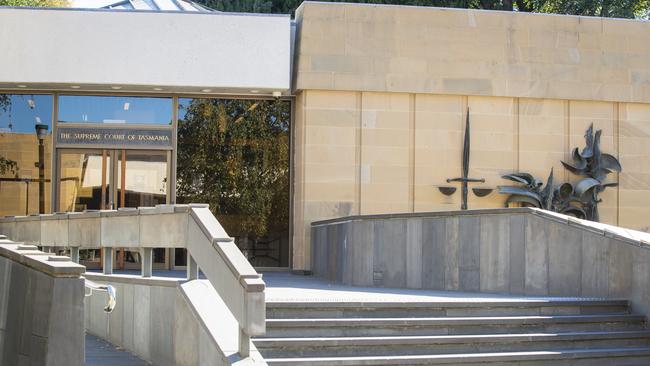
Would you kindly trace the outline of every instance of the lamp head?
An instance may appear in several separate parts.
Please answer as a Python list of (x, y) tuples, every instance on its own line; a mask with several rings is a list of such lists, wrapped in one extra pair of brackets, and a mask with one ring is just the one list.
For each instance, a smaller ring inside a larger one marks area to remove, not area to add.
[(35, 128), (36, 134), (39, 140), (41, 140), (45, 138), (47, 134), (48, 128), (49, 128), (48, 125), (39, 123), (35, 125)]

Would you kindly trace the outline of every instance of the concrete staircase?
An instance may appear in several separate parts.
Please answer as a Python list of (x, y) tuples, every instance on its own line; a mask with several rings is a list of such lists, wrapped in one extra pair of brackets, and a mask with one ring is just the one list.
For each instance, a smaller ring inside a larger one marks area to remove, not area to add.
[(515, 300), (488, 302), (470, 298), (451, 302), (267, 302), (267, 334), (262, 338), (252, 340), (269, 365), (435, 365), (440, 364), (463, 365), (650, 365), (650, 330), (646, 329), (646, 317), (630, 313), (628, 302), (623, 300)]

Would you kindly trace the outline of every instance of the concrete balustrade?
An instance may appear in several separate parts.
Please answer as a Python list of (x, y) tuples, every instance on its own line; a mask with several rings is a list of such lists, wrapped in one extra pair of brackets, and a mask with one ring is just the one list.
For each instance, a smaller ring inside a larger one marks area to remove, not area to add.
[[(97, 283), (113, 285), (119, 295), (118, 304), (112, 314), (107, 314), (102, 310), (105, 303), (105, 293), (95, 292), (87, 298), (85, 305), (85, 315), (86, 331), (130, 351), (154, 365), (232, 365), (243, 359), (238, 348), (237, 334), (239, 327), (238, 322), (229, 311), (223, 300), (207, 280), (189, 281), (172, 278), (145, 278), (129, 275), (108, 275), (87, 273), (85, 277)], [(250, 352), (252, 364), (263, 365), (264, 360), (253, 346)]]
[[(84, 365), (84, 330), (83, 315), (84, 283), (80, 275), (85, 272), (85, 267), (72, 262), (69, 258), (50, 255), (37, 249), (34, 245), (13, 242), (6, 239), (0, 239), (0, 365), (64, 365), (79, 366)], [(18, 231), (22, 231), (31, 226), (19, 220)], [(34, 234), (24, 230), (25, 236)]]
[(222, 299), (226, 307), (239, 325), (239, 331), (229, 336), (239, 340), (239, 354), (244, 358), (250, 354), (250, 337), (265, 334), (265, 311), (264, 282), (213, 215), (205, 204), (159, 205), (155, 207), (130, 208), (115, 210), (107, 210), (0, 218), (0, 232), (14, 239), (45, 247), (70, 248), (71, 256), (78, 260), (78, 249), (103, 249), (104, 274), (112, 274), (113, 251), (117, 248), (138, 248), (142, 255), (142, 277), (152, 277), (152, 248), (186, 248), (188, 252), (187, 279), (197, 279), (201, 270)]
[(599, 223), (582, 220), (538, 209), (521, 208), (384, 215), (355, 216), (313, 223), (311, 231), (313, 257), (312, 268), (316, 276), (349, 285), (371, 286), (534, 295), (630, 298), (635, 311), (650, 315), (650, 234)]

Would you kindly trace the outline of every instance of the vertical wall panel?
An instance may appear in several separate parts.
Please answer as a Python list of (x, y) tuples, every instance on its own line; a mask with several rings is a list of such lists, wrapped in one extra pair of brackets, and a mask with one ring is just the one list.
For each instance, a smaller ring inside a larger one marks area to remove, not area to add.
[(619, 109), (620, 116), (619, 137), (620, 160), (623, 170), (620, 176), (619, 225), (646, 231), (650, 230), (650, 172), (650, 105), (644, 104), (625, 104), (621, 103)]
[(480, 219), (477, 217), (468, 217), (459, 217), (459, 224), (459, 289), (462, 291), (480, 291)]
[(411, 145), (410, 118), (410, 98), (409, 94), (362, 93), (361, 126), (361, 151), (360, 186), (361, 214), (389, 213), (410, 212), (410, 153)]
[(509, 257), (510, 247), (510, 221), (508, 216), (504, 215), (487, 216), (481, 216), (480, 247), (480, 285), (481, 291), (490, 292), (509, 292), (510, 259)]
[(526, 234), (525, 257), (525, 294), (548, 294), (548, 230), (543, 220), (529, 215), (526, 219)]
[(463, 97), (417, 94), (415, 104), (415, 133), (414, 156), (415, 171), (414, 182), (414, 208), (416, 212), (453, 210), (460, 208), (460, 195), (456, 194), (450, 197), (442, 195), (436, 187), (451, 185), (446, 182), (447, 178), (459, 176), (461, 172), (463, 117)]
[(565, 159), (568, 149), (566, 136), (567, 121), (565, 114), (565, 101), (560, 100), (532, 99), (520, 98), (519, 103), (519, 138), (518, 143), (519, 155), (519, 171), (528, 172), (545, 181), (551, 169), (554, 169), (555, 180), (563, 180), (565, 175), (561, 160)]

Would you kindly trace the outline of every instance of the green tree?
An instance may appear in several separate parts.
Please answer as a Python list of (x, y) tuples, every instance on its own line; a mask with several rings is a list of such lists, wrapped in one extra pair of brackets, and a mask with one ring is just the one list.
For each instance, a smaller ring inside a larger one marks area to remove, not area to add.
[(194, 99), (184, 106), (185, 117), (179, 120), (178, 133), (177, 172), (177, 195), (179, 203), (188, 202), (201, 202), (210, 204), (210, 208), (230, 235), (253, 241), (274, 233), (286, 233), (288, 229), (289, 185), (289, 138), (290, 102), (280, 100)]
[(0, 0), (0, 6), (30, 7), (68, 7), (71, 3), (67, 0)]
[[(650, 5), (650, 0), (323, 0), (331, 2), (343, 2), (385, 4), (462, 8), (515, 11), (566, 14), (608, 17), (635, 18), (647, 18)], [(197, 2), (217, 10), (235, 12), (282, 13), (293, 14), (303, 0), (196, 0)]]

